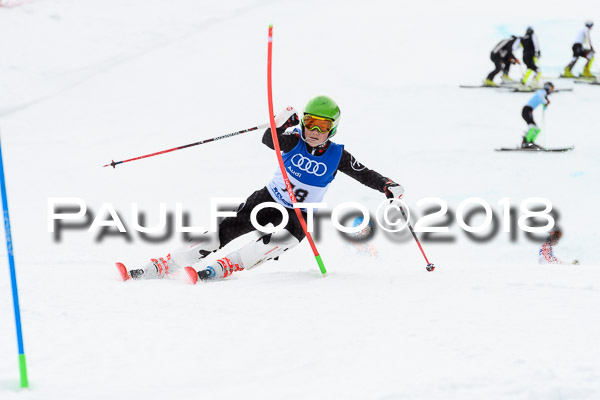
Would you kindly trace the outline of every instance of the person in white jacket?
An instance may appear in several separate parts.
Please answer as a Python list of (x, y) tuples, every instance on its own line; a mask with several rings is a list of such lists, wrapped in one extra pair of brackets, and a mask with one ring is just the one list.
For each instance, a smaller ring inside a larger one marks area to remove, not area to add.
[(495, 76), (502, 70), (502, 81), (505, 83), (515, 82), (509, 77), (509, 73), (511, 65), (519, 62), (514, 53), (520, 46), (520, 38), (513, 35), (512, 36), (501, 41), (496, 45), (490, 54), (490, 59), (494, 64), (495, 68), (487, 76), (484, 81), (484, 86), (498, 86), (494, 81)]
[(575, 75), (571, 72), (580, 56), (584, 58), (588, 61), (587, 62), (581, 75), (581, 77), (593, 79), (597, 77), (589, 71), (594, 60), (595, 51), (591, 42), (590, 34), (593, 26), (593, 21), (589, 20), (585, 22), (585, 27), (581, 29), (576, 38), (575, 42), (572, 47), (573, 52), (573, 56), (572, 60), (568, 66), (566, 66), (562, 77), (575, 78)]

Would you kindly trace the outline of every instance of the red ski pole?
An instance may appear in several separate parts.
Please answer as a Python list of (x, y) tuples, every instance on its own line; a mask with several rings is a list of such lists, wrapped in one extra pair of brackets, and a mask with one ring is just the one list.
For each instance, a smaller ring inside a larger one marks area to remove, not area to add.
[(404, 211), (402, 207), (399, 207), (402, 214), (405, 219), (406, 219), (408, 227), (418, 246), (427, 264), (426, 269), (431, 272), (435, 270), (435, 266), (434, 264), (429, 262), (421, 245), (419, 240), (415, 233), (413, 228)]
[(231, 133), (216, 137), (193, 143), (157, 152), (133, 158), (125, 160), (115, 162), (114, 160), (110, 163), (103, 166), (104, 167), (112, 166), (114, 169), (118, 165), (124, 163), (142, 159), (167, 153), (203, 144), (239, 135), (245, 133), (268, 128), (270, 124), (263, 124), (258, 126)]

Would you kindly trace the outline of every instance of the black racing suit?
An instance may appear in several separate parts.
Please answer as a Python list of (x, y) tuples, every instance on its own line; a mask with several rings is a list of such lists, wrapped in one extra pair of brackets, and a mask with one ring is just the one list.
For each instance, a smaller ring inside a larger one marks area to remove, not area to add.
[(492, 80), (492, 82), (494, 78), (502, 69), (504, 74), (509, 75), (510, 65), (516, 61), (516, 57), (514, 55), (512, 50), (516, 40), (519, 39), (515, 36), (503, 40), (496, 45), (490, 54), (490, 58), (493, 63), (494, 61), (495, 69), (487, 75), (487, 79)]
[(538, 70), (537, 66), (534, 61), (534, 57), (539, 57), (539, 51), (536, 47), (534, 42), (533, 33), (531, 34), (527, 34), (521, 38), (521, 43), (523, 47), (523, 60), (527, 67), (535, 72), (539, 71)]
[[(224, 246), (235, 238), (255, 230), (250, 221), (250, 214), (256, 205), (274, 201), (267, 188), (263, 187), (248, 197), (246, 201), (239, 206), (235, 217), (229, 217), (224, 219), (219, 226), (220, 247)], [(344, 149), (336, 173), (340, 171), (367, 186), (383, 193), (387, 182), (391, 180), (359, 163), (348, 151)], [(283, 219), (279, 210), (272, 208), (266, 208), (257, 213), (257, 221), (264, 226), (271, 222), (274, 226), (279, 225)], [(277, 133), (280, 149), (284, 152), (288, 152), (294, 148), (301, 139), (297, 134), (285, 133), (285, 129), (278, 129)], [(286, 208), (290, 218), (288, 223), (284, 228), (300, 241), (304, 238), (305, 234), (293, 209)], [(329, 140), (321, 146), (314, 148), (305, 143), (309, 152), (315, 156), (322, 156), (328, 149), (331, 142)], [(267, 128), (261, 141), (270, 148), (274, 149), (271, 130)], [(302, 214), (306, 219), (306, 213)]]

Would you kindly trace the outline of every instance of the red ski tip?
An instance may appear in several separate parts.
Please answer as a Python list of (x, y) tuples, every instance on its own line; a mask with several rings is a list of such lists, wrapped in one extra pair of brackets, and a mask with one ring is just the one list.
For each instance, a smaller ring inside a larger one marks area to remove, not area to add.
[(131, 278), (126, 268), (123, 263), (117, 262), (115, 264), (123, 281), (125, 281)]
[(188, 266), (184, 268), (184, 274), (185, 279), (188, 283), (193, 285), (197, 283), (198, 279), (198, 275), (197, 271), (193, 268), (189, 266)]

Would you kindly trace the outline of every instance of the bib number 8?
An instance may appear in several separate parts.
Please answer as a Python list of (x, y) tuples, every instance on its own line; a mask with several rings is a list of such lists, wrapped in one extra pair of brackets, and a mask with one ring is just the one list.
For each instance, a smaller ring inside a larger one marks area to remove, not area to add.
[(297, 202), (304, 202), (304, 201), (308, 195), (308, 191), (304, 189), (297, 189), (294, 194), (296, 198)]
[[(299, 189), (298, 189), (293, 192), (297, 202), (304, 202), (306, 199), (309, 193), (307, 190), (301, 188)], [(285, 187), (280, 189), (283, 191), (286, 192), (287, 190)], [(290, 185), (292, 186), (292, 190), (293, 189), (296, 187), (294, 185)]]

